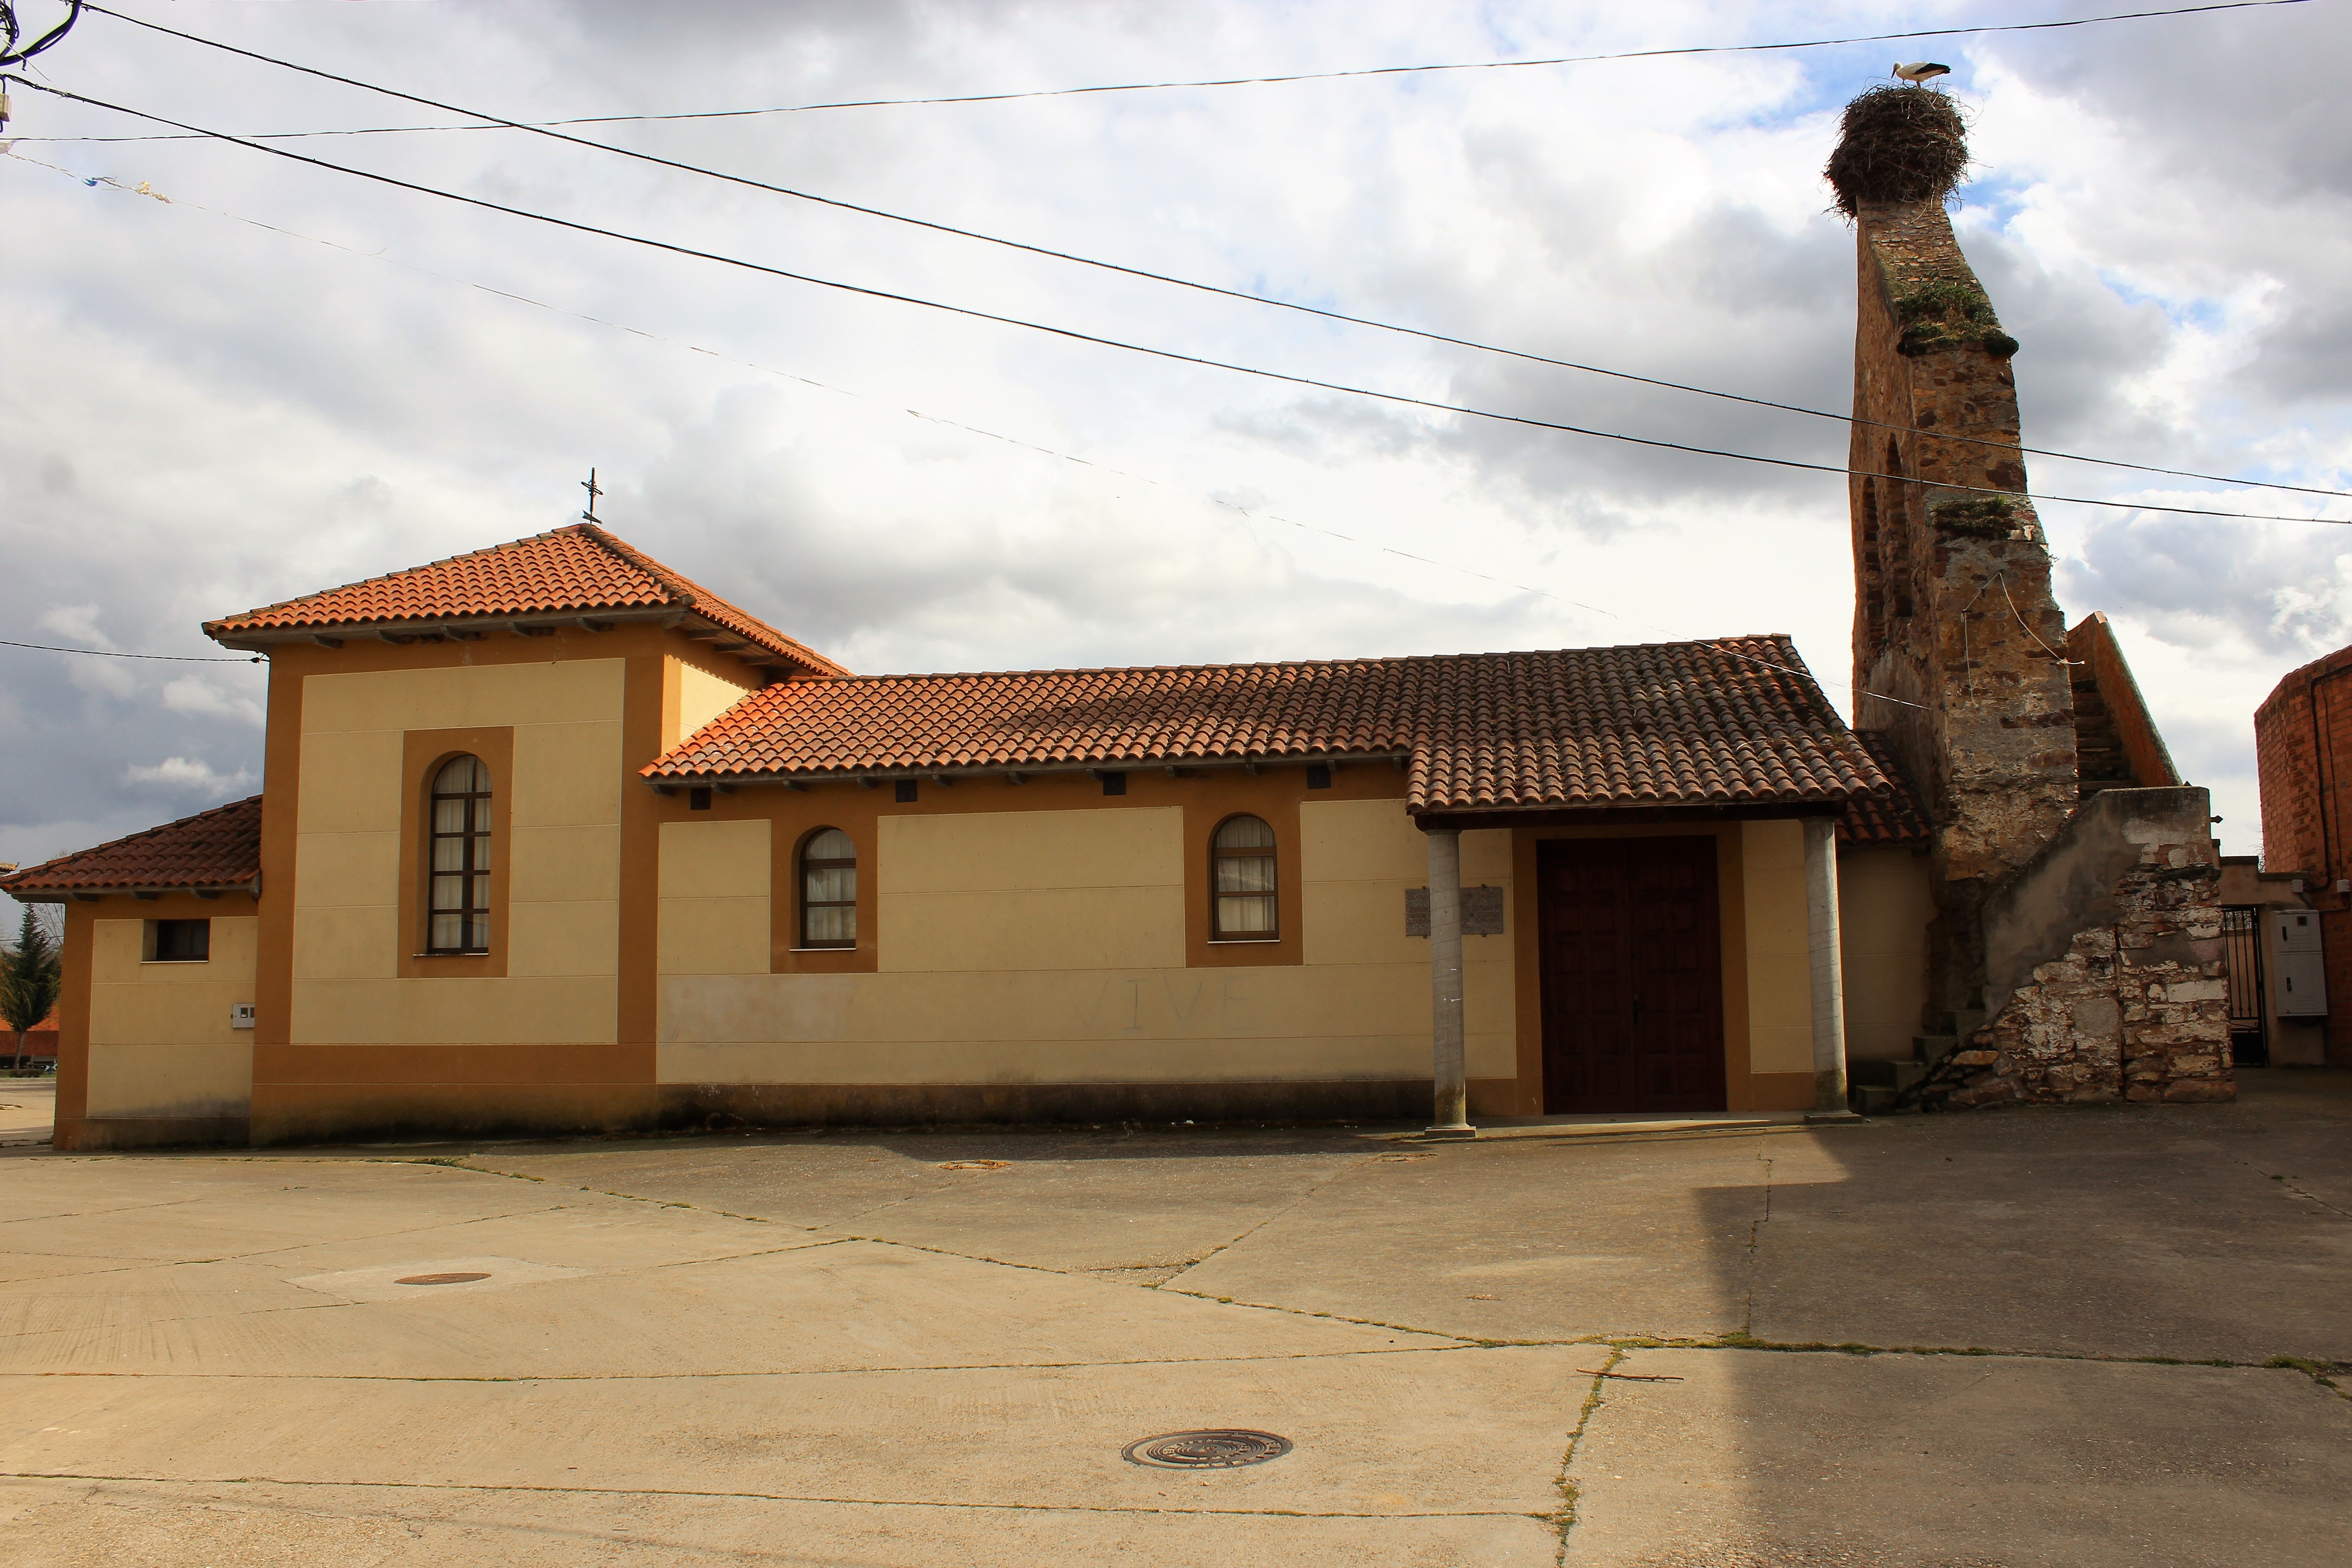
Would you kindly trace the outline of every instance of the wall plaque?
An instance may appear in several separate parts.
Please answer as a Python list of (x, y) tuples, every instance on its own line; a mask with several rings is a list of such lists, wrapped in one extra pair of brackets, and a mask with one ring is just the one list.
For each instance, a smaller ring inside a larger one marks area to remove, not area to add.
[[(1465, 886), (1461, 889), (1462, 911), (1462, 931), (1465, 936), (1503, 934), (1505, 927), (1503, 889), (1497, 886)], [(1429, 937), (1429, 892), (1426, 887), (1405, 889), (1406, 933), (1410, 937)]]

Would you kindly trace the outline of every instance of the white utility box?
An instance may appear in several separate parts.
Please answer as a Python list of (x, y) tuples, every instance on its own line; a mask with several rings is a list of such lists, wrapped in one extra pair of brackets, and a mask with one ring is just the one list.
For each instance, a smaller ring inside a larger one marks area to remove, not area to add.
[(236, 1029), (250, 1029), (255, 1027), (255, 1004), (236, 1004), (231, 1006), (231, 1028)]
[(2274, 909), (2265, 911), (2264, 921), (2268, 936), (2266, 957), (2277, 1016), (2284, 1017), (2325, 1016), (2328, 1011), (2319, 913), (2307, 910)]

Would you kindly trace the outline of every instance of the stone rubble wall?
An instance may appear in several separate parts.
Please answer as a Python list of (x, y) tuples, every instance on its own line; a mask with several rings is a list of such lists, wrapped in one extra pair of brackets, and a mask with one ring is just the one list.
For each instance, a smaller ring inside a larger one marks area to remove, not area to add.
[[(1914, 1092), (1921, 1107), (1955, 1109), (1998, 1103), (2204, 1102), (2236, 1098), (2228, 1039), (2228, 974), (2221, 929), (2221, 867), (2209, 835), (2206, 791), (2185, 788), (2106, 792), (2085, 805), (2064, 841), (2031, 868), (1988, 910), (1995, 971), (2008, 970), (2018, 981), (1994, 1016)], [(2060, 951), (2023, 969), (2014, 950), (2071, 910), (2096, 917), (2070, 933)]]

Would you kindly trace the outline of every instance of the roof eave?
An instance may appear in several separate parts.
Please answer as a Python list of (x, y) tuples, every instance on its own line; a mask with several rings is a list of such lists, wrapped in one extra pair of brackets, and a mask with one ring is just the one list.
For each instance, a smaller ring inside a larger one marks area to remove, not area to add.
[(1255, 770), (1267, 767), (1388, 763), (1402, 769), (1412, 760), (1409, 752), (1357, 751), (1267, 753), (1202, 757), (1161, 755), (1055, 763), (998, 762), (983, 763), (750, 773), (699, 772), (656, 773), (659, 762), (639, 771), (642, 780), (661, 794), (683, 788), (780, 786), (793, 790), (825, 784), (1012, 777), (1017, 781), (1052, 774), (1129, 773), (1165, 770), (1171, 773), (1233, 769)]
[(572, 628), (599, 633), (624, 625), (650, 625), (678, 630), (755, 667), (789, 667), (817, 675), (834, 675), (837, 669), (811, 651), (774, 647), (727, 626), (697, 609), (666, 605), (616, 608), (593, 607), (463, 616), (420, 617), (358, 622), (323, 622), (285, 626), (237, 627), (226, 622), (205, 623), (205, 633), (226, 648), (259, 653), (280, 645), (314, 643), (332, 648), (355, 641), (380, 641), (405, 645), (426, 639), (474, 642), (498, 633), (530, 638)]
[(61, 887), (16, 888), (0, 879), (0, 890), (22, 902), (65, 903), (71, 901), (94, 901), (108, 897), (160, 898), (167, 895), (190, 894), (200, 897), (216, 897), (236, 892), (258, 899), (261, 880), (258, 873), (242, 880), (181, 883), (92, 883)]

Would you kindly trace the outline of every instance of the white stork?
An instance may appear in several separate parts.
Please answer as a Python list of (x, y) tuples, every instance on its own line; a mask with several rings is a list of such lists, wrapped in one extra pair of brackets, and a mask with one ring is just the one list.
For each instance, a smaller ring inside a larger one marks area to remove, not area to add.
[(1895, 62), (1892, 75), (1913, 85), (1923, 85), (1930, 79), (1950, 73), (1950, 68), (1943, 64), (1928, 61)]

